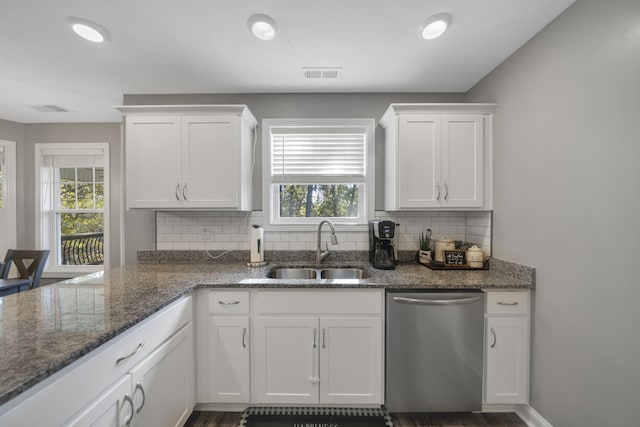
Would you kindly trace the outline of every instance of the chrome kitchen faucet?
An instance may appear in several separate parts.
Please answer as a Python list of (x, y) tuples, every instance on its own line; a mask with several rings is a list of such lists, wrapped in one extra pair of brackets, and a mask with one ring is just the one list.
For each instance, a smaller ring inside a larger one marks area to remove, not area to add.
[(319, 223), (317, 233), (317, 240), (316, 263), (317, 266), (321, 265), (323, 259), (327, 257), (329, 254), (328, 242), (326, 245), (326, 250), (322, 252), (321, 243), (321, 232), (323, 224), (327, 223), (329, 225), (331, 232), (331, 245), (337, 245), (338, 241), (333, 223), (330, 220), (326, 219)]

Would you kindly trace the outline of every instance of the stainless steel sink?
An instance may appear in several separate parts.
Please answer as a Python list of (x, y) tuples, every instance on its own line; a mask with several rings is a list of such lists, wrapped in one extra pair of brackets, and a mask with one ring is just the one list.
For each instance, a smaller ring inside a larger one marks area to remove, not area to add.
[(357, 268), (329, 268), (321, 270), (321, 278), (326, 279), (359, 279), (368, 278), (369, 276), (366, 272), (361, 269)]
[(286, 279), (290, 280), (303, 279), (316, 279), (317, 275), (317, 270), (308, 268), (275, 268), (277, 269), (272, 269), (269, 275), (270, 278), (279, 279)]
[(269, 272), (268, 277), (273, 279), (292, 280), (303, 280), (307, 279), (324, 280), (357, 279), (365, 279), (371, 276), (362, 269), (349, 267), (350, 268), (298, 268), (285, 267), (281, 268), (274, 268)]

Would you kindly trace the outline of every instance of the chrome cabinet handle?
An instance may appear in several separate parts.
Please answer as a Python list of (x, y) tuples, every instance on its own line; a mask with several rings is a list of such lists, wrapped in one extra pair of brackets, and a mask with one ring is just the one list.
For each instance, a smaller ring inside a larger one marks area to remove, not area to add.
[(448, 187), (446, 182), (443, 183), (444, 189), (444, 197), (443, 197), (445, 201), (448, 200)]
[(175, 190), (175, 196), (177, 201), (179, 201), (181, 200), (179, 194), (180, 187), (180, 183), (177, 183)]
[(120, 357), (116, 360), (115, 364), (117, 365), (122, 362), (132, 357), (142, 349), (144, 345), (144, 341), (141, 341), (138, 345), (136, 349), (131, 353), (129, 355)]
[(219, 304), (225, 306), (232, 305), (236, 305), (240, 304), (240, 301), (236, 300), (237, 301), (218, 301)]
[(493, 348), (496, 346), (497, 340), (497, 339), (494, 328), (492, 327), (491, 326), (490, 330), (493, 336), (493, 342), (490, 347)]
[(440, 200), (441, 191), (440, 190), (440, 185), (437, 181), (436, 185), (437, 193), (436, 200)]
[[(312, 354), (312, 372), (309, 378), (309, 382), (312, 384), (317, 384), (320, 382), (319, 373), (319, 367), (317, 363), (317, 353), (315, 350)], [(315, 327), (313, 330), (313, 349), (317, 348), (317, 330)]]
[(135, 387), (133, 394), (135, 397), (135, 394), (139, 389), (142, 394), (142, 402), (135, 412), (138, 413), (141, 411), (145, 404), (146, 400), (146, 394), (140, 382), (138, 382)]
[(498, 301), (497, 303), (498, 305), (507, 306), (513, 306), (518, 305), (518, 303), (517, 301), (513, 302), (506, 302)]
[(131, 409), (129, 418), (125, 420), (125, 425), (128, 426), (130, 425), (135, 414), (133, 401), (131, 397), (127, 394), (125, 394), (122, 405), (124, 408), (124, 403), (129, 403)]
[(183, 184), (182, 193), (183, 198), (186, 202), (188, 200), (188, 196), (187, 185), (186, 183)]
[(326, 328), (323, 328), (322, 331), (322, 348), (326, 348), (326, 335), (325, 337), (326, 332)]
[(406, 304), (429, 305), (451, 305), (468, 304), (476, 302), (480, 300), (481, 296), (476, 296), (474, 297), (461, 298), (445, 299), (422, 299), (403, 297), (392, 297), (395, 302)]
[(246, 348), (245, 338), (246, 336), (247, 328), (243, 328), (242, 339), (242, 347), (245, 348)]

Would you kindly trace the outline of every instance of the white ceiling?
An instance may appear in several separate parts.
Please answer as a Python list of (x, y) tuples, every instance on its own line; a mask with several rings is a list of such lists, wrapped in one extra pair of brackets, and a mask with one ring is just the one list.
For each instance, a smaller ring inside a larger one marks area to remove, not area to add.
[[(0, 16), (0, 118), (23, 123), (50, 122), (119, 122), (122, 115), (112, 107), (122, 104), (122, 94), (194, 93), (377, 92), (465, 92), (568, 7), (574, 0), (144, 0), (2, 0)], [(67, 20), (71, 15), (97, 22), (111, 32), (111, 41), (99, 45), (81, 39), (72, 32)], [(447, 11), (453, 18), (449, 31), (439, 39), (429, 41), (418, 38), (418, 28), (428, 16)], [(274, 18), (280, 27), (277, 36), (273, 41), (262, 41), (253, 37), (247, 27), (247, 18), (254, 13), (264, 13)], [(302, 67), (341, 67), (338, 79), (305, 79)], [(71, 110), (63, 113), (38, 112), (31, 106), (52, 104)]]

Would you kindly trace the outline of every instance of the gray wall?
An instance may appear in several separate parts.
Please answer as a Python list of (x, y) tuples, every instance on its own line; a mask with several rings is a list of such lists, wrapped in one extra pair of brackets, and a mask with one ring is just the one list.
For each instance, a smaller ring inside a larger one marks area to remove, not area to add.
[[(124, 105), (176, 105), (199, 104), (246, 104), (259, 122), (265, 118), (373, 118), (378, 121), (391, 103), (432, 102), (464, 102), (464, 93), (373, 93), (363, 94), (341, 93), (329, 94), (194, 94), (172, 95), (124, 95)], [(136, 249), (155, 249), (154, 224), (153, 212), (131, 211), (125, 214), (125, 244), (126, 262), (135, 260)], [(383, 184), (384, 156), (383, 142), (384, 132), (378, 127), (376, 131), (376, 209), (382, 209), (384, 200)], [(253, 186), (253, 210), (261, 210), (262, 205), (261, 168), (261, 134), (259, 131), (256, 150), (257, 155)]]
[(111, 243), (110, 249), (111, 265), (115, 266), (120, 264), (121, 190), (120, 185), (121, 127), (119, 123), (77, 124), (21, 124), (0, 120), (0, 139), (16, 141), (17, 149), (17, 194), (18, 228), (17, 232), (18, 246), (24, 248), (32, 248), (35, 244), (34, 228), (35, 224), (35, 198), (34, 143), (69, 143), (92, 142), (105, 142), (110, 144), (111, 180), (111, 231), (110, 235)]
[(640, 236), (640, 18), (639, 0), (579, 0), (468, 93), (468, 102), (496, 102), (495, 126), (493, 255), (537, 267), (532, 347), (531, 406), (555, 426), (630, 426), (639, 424), (637, 411), (640, 398), (640, 282), (636, 263)]

